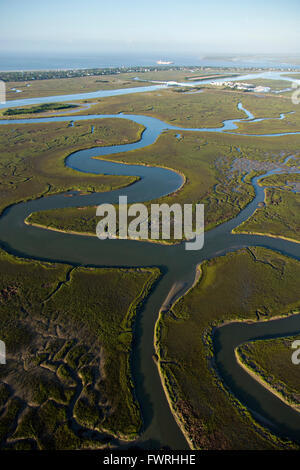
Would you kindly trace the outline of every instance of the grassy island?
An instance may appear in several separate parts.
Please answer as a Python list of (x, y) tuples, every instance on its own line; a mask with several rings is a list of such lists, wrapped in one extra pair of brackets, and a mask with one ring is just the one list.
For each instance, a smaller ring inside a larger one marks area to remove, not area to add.
[(1, 317), (0, 338), (6, 342), (7, 365), (0, 365), (0, 448), (31, 449), (60, 449), (103, 448), (116, 436), (126, 440), (136, 438), (141, 428), (140, 410), (134, 394), (130, 365), (134, 322), (141, 305), (159, 274), (159, 269), (139, 269), (135, 270), (76, 268), (66, 265), (26, 261), (0, 252), (0, 307)]
[(256, 248), (239, 252), (203, 262), (199, 268), (200, 274), (198, 283), (167, 312), (161, 312), (156, 329), (156, 345), (161, 376), (174, 413), (194, 449), (265, 449), (289, 447), (289, 443), (284, 443), (256, 423), (243, 405), (228, 392), (221, 379), (214, 370), (211, 344), (211, 336), (213, 328), (226, 322), (236, 320), (241, 321), (257, 319), (257, 311), (266, 320), (278, 315), (287, 314), (299, 306), (299, 296), (298, 281), (300, 273), (300, 262), (262, 248)]

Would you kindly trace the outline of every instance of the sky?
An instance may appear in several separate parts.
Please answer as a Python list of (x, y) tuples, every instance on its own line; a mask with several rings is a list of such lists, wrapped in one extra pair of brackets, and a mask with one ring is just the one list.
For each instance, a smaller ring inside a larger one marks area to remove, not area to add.
[(222, 54), (299, 54), (300, 34), (300, 0), (253, 0), (246, 2), (242, 0), (149, 0), (4, 0), (0, 0), (0, 53), (57, 54), (74, 54), (131, 53), (158, 54), (166, 56), (170, 54), (186, 54), (197, 57)]

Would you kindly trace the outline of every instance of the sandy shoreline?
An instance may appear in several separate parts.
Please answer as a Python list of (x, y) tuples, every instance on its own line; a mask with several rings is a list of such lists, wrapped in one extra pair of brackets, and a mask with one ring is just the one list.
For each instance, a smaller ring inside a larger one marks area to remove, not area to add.
[[(24, 222), (26, 225), (36, 227), (41, 229), (46, 230), (72, 235), (85, 236), (94, 237), (98, 238), (96, 234), (97, 233), (87, 232), (79, 232), (71, 230), (65, 230), (47, 226), (40, 224), (28, 221), (28, 217), (30, 217), (31, 213), (25, 220)], [(174, 243), (166, 241), (161, 240), (130, 238), (128, 236), (127, 240), (136, 242), (155, 243), (161, 245), (167, 245), (171, 246), (180, 244), (181, 242), (182, 241)], [(121, 240), (118, 236), (110, 238), (112, 239)]]
[(298, 405), (295, 404), (290, 402), (286, 399), (274, 388), (257, 373), (256, 373), (248, 366), (242, 361), (239, 354), (237, 350), (237, 348), (235, 348), (235, 352), (234, 350), (236, 360), (239, 366), (241, 367), (255, 380), (271, 393), (274, 395), (287, 405), (295, 410), (295, 411), (300, 412), (300, 404)]
[[(177, 194), (177, 192), (181, 190), (182, 188), (186, 183), (187, 179), (184, 173), (179, 170), (160, 164), (159, 165), (143, 163), (131, 163), (118, 160), (117, 160), (113, 158), (109, 158), (100, 156), (95, 156), (97, 157), (92, 157), (93, 159), (107, 161), (114, 163), (116, 163), (126, 165), (137, 165), (147, 167), (163, 168), (171, 171), (178, 174), (179, 175), (183, 178), (183, 181), (181, 185), (174, 192), (167, 194), (161, 197), (166, 197), (171, 196)], [(118, 153), (123, 153), (122, 151)], [(149, 144), (152, 145), (154, 144)]]
[(231, 233), (237, 235), (241, 234), (250, 235), (264, 236), (277, 239), (280, 239), (295, 243), (300, 244), (300, 241), (287, 237), (279, 235), (276, 235), (268, 233), (264, 233), (248, 231), (235, 231), (235, 229), (233, 229)]
[[(161, 367), (161, 363), (160, 358), (157, 352), (156, 347), (155, 349), (158, 359), (156, 362), (158, 371), (163, 389), (169, 406), (172, 414), (176, 422), (176, 423), (184, 436), (191, 450), (196, 450), (186, 430), (185, 429), (184, 425), (181, 421), (173, 406), (173, 402), (170, 398), (165, 382), (163, 374)], [(156, 337), (156, 332), (155, 334), (155, 339)]]

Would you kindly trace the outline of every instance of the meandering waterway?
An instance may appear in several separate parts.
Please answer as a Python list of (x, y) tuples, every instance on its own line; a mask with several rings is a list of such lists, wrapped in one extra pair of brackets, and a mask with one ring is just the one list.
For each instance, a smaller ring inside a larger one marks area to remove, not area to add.
[[(97, 205), (104, 202), (117, 203), (120, 195), (126, 195), (129, 202), (142, 202), (158, 198), (176, 191), (184, 183), (181, 175), (169, 169), (136, 165), (128, 165), (92, 158), (96, 156), (103, 157), (148, 146), (155, 142), (164, 130), (200, 132), (234, 133), (240, 121), (256, 121), (253, 115), (239, 104), (239, 108), (245, 111), (247, 118), (223, 121), (223, 128), (190, 129), (173, 126), (155, 118), (135, 115), (81, 115), (9, 120), (0, 120), (0, 125), (109, 118), (130, 119), (146, 127), (139, 142), (117, 146), (95, 147), (72, 153), (65, 161), (66, 166), (78, 171), (100, 174), (140, 176), (140, 180), (126, 188), (109, 192), (84, 195), (72, 191), (72, 197), (67, 198), (62, 194), (45, 197), (13, 205), (5, 210), (0, 219), (0, 244), (8, 252), (27, 258), (68, 263), (74, 265), (131, 267), (160, 266), (163, 276), (147, 300), (143, 309), (137, 320), (135, 341), (132, 358), (132, 368), (137, 398), (141, 406), (144, 423), (140, 444), (152, 447), (168, 446), (174, 449), (186, 449), (187, 444), (171, 413), (162, 388), (156, 365), (153, 359), (153, 332), (158, 313), (168, 294), (172, 290), (178, 286), (177, 297), (185, 292), (194, 282), (196, 266), (202, 261), (249, 246), (264, 246), (300, 260), (300, 245), (290, 241), (255, 235), (232, 234), (232, 230), (250, 217), (264, 197), (264, 189), (258, 183), (259, 179), (274, 173), (298, 171), (290, 166), (279, 167), (252, 181), (256, 195), (252, 202), (233, 219), (206, 233), (204, 249), (200, 251), (186, 251), (183, 243), (178, 245), (170, 246), (127, 240), (110, 240), (100, 241), (94, 237), (55, 232), (24, 224), (25, 219), (33, 212), (48, 209)], [(286, 435), (300, 441), (300, 414), (286, 405), (257, 382), (238, 365), (233, 352), (237, 344), (250, 339), (272, 335), (281, 336), (300, 333), (300, 314), (289, 318), (251, 325), (235, 324), (220, 328), (215, 337), (216, 362), (220, 370), (225, 372), (224, 379), (237, 396), (252, 410), (270, 421)], [(270, 137), (299, 134), (300, 132), (269, 134)], [(285, 119), (283, 114), (277, 119)], [(131, 93), (128, 89), (121, 92)], [(110, 94), (118, 94), (116, 90)]]

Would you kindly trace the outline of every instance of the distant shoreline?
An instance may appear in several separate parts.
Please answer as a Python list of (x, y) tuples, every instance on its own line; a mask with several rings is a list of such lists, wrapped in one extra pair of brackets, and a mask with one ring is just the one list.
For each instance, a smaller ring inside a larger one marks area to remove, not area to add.
[(235, 231), (235, 229), (233, 229), (231, 234), (238, 235), (242, 234), (246, 235), (263, 236), (264, 236), (277, 239), (280, 239), (295, 243), (300, 244), (300, 240), (298, 240), (288, 237), (281, 235), (276, 235), (268, 233), (263, 233), (252, 231)]
[(179, 67), (221, 69), (246, 69), (244, 70), (270, 69), (278, 71), (300, 71), (300, 63), (288, 63), (279, 61), (275, 59), (273, 62), (267, 59), (250, 62), (237, 57), (237, 60), (233, 60), (227, 57), (196, 59), (180, 57), (176, 58), (172, 57), (167, 63), (157, 63), (157, 59), (153, 58), (145, 58), (141, 56), (133, 58), (121, 56), (84, 57), (80, 59), (80, 64), (76, 57), (68, 56), (51, 58), (35, 56), (19, 56), (0, 54), (0, 72), (10, 73), (10, 72), (62, 71), (96, 69), (109, 69), (113, 70), (119, 68), (126, 72), (126, 69), (132, 69), (140, 67), (155, 68), (161, 69), (166, 68), (170, 69)]

